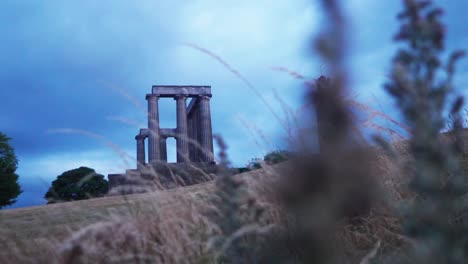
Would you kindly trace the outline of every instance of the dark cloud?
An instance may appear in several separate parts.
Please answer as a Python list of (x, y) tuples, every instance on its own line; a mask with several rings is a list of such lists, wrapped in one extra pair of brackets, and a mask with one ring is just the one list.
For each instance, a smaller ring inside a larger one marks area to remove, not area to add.
[(121, 135), (122, 129), (121, 124), (107, 120), (109, 115), (123, 115), (134, 107), (108, 87), (114, 85), (121, 87), (150, 87), (148, 81), (143, 82), (142, 70), (148, 63), (147, 52), (150, 48), (163, 51), (168, 42), (154, 41), (151, 32), (165, 33), (164, 29), (158, 28), (158, 24), (146, 25), (146, 17), (142, 17), (136, 9), (122, 3), (104, 4), (96, 4), (92, 1), (82, 1), (79, 5), (58, 1), (52, 2), (16, 1), (0, 3), (0, 32), (5, 32), (6, 36), (2, 40), (0, 53), (3, 60), (0, 70), (0, 82), (2, 101), (0, 108), (1, 113), (10, 113), (2, 116), (2, 130), (14, 139), (14, 143), (19, 155), (51, 151), (66, 146), (78, 150), (95, 146), (83, 144), (89, 140), (79, 136), (72, 140), (64, 136), (47, 134), (47, 130), (55, 128), (68, 127), (84, 129), (104, 134), (110, 137)]

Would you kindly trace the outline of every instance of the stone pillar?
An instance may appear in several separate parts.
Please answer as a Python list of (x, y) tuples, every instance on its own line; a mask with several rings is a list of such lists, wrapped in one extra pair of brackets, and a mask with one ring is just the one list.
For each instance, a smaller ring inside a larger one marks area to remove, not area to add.
[(176, 96), (174, 99), (176, 100), (176, 104), (177, 108), (176, 107), (177, 117), (177, 126), (176, 131), (177, 135), (176, 139), (177, 153), (177, 163), (185, 162), (189, 162), (188, 145), (187, 117), (186, 102), (187, 97), (183, 96)]
[(161, 136), (160, 141), (160, 160), (163, 161), (167, 162), (167, 137), (163, 136)]
[(195, 160), (198, 162), (202, 162), (203, 160), (202, 150), (201, 141), (201, 134), (200, 129), (201, 131), (200, 124), (200, 106), (199, 101), (196, 107), (194, 114), (194, 134), (195, 132), (194, 138), (196, 139), (195, 156)]
[(193, 146), (192, 142), (193, 136), (193, 129), (192, 131), (193, 123), (193, 119), (190, 113), (187, 116), (187, 124), (188, 132), (187, 130), (188, 145), (189, 151), (188, 149), (189, 155), (189, 160), (191, 161), (195, 161), (193, 158)]
[(137, 158), (137, 169), (139, 169), (143, 167), (145, 163), (146, 158), (145, 157), (145, 142), (144, 144), (145, 136), (143, 135), (138, 135), (134, 138), (136, 139), (137, 147), (137, 154), (136, 152)]
[(196, 123), (195, 116), (196, 112), (194, 108), (188, 117), (188, 128), (189, 148), (189, 157), (191, 162), (198, 162), (197, 156), (197, 152), (199, 147), (196, 128)]
[(160, 160), (160, 143), (159, 139), (160, 139), (159, 123), (158, 102), (159, 96), (155, 94), (148, 94), (145, 99), (148, 100), (148, 127), (149, 131), (148, 138), (148, 150), (149, 162), (154, 162)]
[(201, 162), (210, 162), (214, 161), (213, 152), (213, 147), (212, 126), (211, 122), (210, 103), (210, 97), (206, 96), (200, 96), (199, 106), (200, 116), (199, 124), (200, 128), (199, 130), (201, 134), (200, 136), (201, 154)]

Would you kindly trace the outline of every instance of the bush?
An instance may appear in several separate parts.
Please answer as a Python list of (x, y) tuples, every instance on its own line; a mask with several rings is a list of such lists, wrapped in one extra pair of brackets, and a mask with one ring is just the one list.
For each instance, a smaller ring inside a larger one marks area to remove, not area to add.
[(58, 176), (56, 180), (53, 181), (51, 186), (45, 195), (45, 197), (48, 201), (48, 203), (54, 203), (58, 202), (80, 200), (103, 196), (108, 192), (108, 183), (101, 174), (97, 174), (94, 169), (83, 167), (67, 171)]
[(249, 162), (246, 167), (242, 168), (238, 168), (239, 173), (245, 172), (262, 168), (262, 164), (263, 162), (267, 164), (268, 165), (272, 165), (280, 163), (288, 160), (291, 156), (291, 152), (283, 150), (275, 150), (277, 151), (272, 151), (266, 154), (263, 159), (257, 158), (252, 158)]
[(264, 160), (266, 164), (271, 165), (283, 162), (288, 160), (291, 155), (292, 154), (288, 151), (282, 150), (278, 150), (267, 153), (266, 155), (265, 155), (263, 160)]

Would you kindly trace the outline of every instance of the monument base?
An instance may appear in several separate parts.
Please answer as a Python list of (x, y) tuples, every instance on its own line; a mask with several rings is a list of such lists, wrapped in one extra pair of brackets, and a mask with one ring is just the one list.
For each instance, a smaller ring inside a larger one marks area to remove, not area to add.
[(108, 174), (109, 186), (109, 194), (123, 194), (140, 193), (163, 189), (167, 189), (184, 186), (188, 186), (213, 180), (216, 178), (216, 174), (220, 171), (221, 167), (213, 163), (175, 163), (157, 162), (146, 164), (139, 169), (128, 170), (123, 174)]

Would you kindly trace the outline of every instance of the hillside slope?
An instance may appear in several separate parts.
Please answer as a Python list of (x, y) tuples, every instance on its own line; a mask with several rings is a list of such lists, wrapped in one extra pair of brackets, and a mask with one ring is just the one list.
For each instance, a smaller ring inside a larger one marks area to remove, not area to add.
[[(71, 202), (6, 210), (0, 211), (0, 259), (8, 259), (13, 247), (28, 251), (24, 255), (34, 255), (36, 251), (50, 250), (60, 244), (78, 230), (90, 225), (101, 222), (118, 221), (125, 222), (145, 215), (163, 217), (176, 213), (192, 202), (199, 202), (209, 195), (214, 189), (214, 181), (201, 184), (161, 191), (123, 196), (114, 196)], [(259, 179), (273, 171), (271, 167), (237, 175), (234, 177), (240, 177), (251, 186)]]

